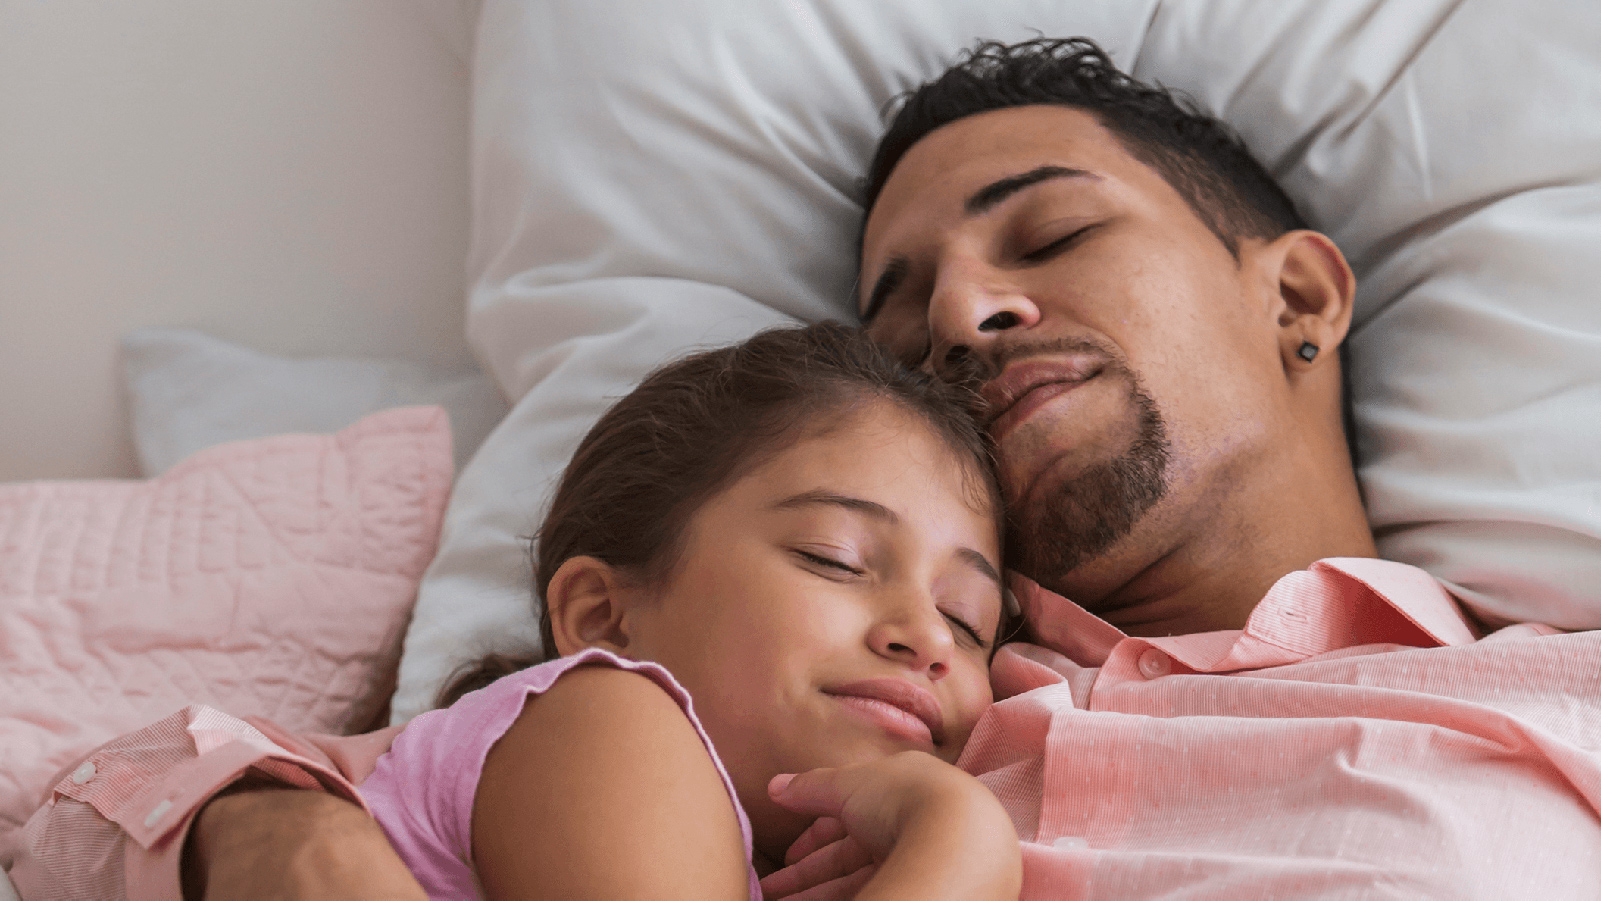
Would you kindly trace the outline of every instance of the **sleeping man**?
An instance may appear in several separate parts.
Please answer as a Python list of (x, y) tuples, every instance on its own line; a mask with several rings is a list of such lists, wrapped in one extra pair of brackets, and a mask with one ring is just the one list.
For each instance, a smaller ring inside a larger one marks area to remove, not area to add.
[[(870, 334), (913, 364), (983, 386), (1011, 513), (1007, 553), (1029, 640), (1001, 648), (992, 667), (998, 701), (974, 732), (960, 763), (998, 794), (1024, 843), (1025, 897), (1126, 898), (1188, 892), (1209, 897), (1601, 897), (1601, 638), (1522, 624), (1484, 635), (1441, 584), (1417, 568), (1377, 560), (1347, 444), (1340, 347), (1351, 317), (1354, 277), (1330, 239), (1306, 228), (1287, 198), (1226, 128), (1121, 73), (1088, 41), (987, 45), (907, 100), (880, 146), (868, 178), (858, 306)], [(190, 831), (184, 870), (207, 897), (415, 897), (403, 866), (359, 807), (319, 792), (237, 790), (204, 806)], [(849, 837), (822, 826), (802, 838), (788, 867), (764, 881), (770, 897), (821, 885), (819, 897), (839, 897), (868, 858)], [(56, 862), (91, 859), (89, 830), (61, 830), (50, 851)], [(130, 888), (151, 853), (177, 859), (173, 847), (130, 853)]]

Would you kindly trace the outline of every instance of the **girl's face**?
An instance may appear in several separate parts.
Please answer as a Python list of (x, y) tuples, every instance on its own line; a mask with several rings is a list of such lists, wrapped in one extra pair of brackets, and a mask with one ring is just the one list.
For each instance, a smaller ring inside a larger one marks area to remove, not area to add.
[(806, 823), (768, 801), (765, 785), (774, 774), (860, 762), (915, 748), (954, 762), (982, 712), (992, 703), (987, 667), (1002, 615), (999, 541), (995, 512), (978, 496), (967, 465), (921, 419), (888, 401), (869, 402), (827, 433), (799, 440), (710, 499), (690, 520), (683, 556), (664, 584), (650, 587), (648, 597), (628, 607), (628, 655), (664, 664), (693, 696), (695, 708), (736, 784), (763, 851), (779, 855)]

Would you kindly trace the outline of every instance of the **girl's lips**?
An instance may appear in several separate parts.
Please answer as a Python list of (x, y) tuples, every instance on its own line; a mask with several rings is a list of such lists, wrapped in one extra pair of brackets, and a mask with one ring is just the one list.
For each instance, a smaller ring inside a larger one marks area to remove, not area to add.
[(841, 704), (853, 713), (869, 720), (877, 727), (895, 737), (922, 747), (933, 747), (932, 734), (924, 722), (911, 714), (884, 701), (850, 696), (835, 696)]
[(903, 679), (881, 678), (860, 681), (825, 689), (824, 693), (834, 698), (854, 714), (865, 718), (884, 731), (902, 739), (930, 747), (944, 743), (943, 719), (936, 700), (930, 692)]

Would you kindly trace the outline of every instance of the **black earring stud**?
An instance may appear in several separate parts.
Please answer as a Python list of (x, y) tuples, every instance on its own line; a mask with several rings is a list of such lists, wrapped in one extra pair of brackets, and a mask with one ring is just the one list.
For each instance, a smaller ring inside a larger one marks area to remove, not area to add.
[(1308, 341), (1303, 341), (1296, 353), (1300, 358), (1309, 363), (1313, 361), (1319, 352), (1320, 348), (1316, 345)]

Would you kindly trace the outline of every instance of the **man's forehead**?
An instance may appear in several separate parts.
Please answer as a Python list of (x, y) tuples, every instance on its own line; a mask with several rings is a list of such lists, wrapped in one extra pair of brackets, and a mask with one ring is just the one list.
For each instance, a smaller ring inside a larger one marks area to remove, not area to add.
[(1076, 170), (1096, 177), (1129, 164), (1138, 165), (1115, 137), (1090, 113), (1067, 107), (1037, 105), (990, 111), (969, 116), (933, 130), (910, 148), (893, 169), (865, 223), (863, 250), (871, 249), (889, 226), (901, 227), (907, 209), (915, 208), (915, 223), (931, 215), (961, 216), (977, 190), (1002, 180), (1019, 177), (1046, 166)]
[[(971, 215), (976, 207), (989, 208), (981, 202), (984, 189), (1013, 180), (1025, 180), (1044, 169), (1069, 170), (1087, 176), (1086, 181), (1100, 180), (1103, 174), (1141, 165), (1128, 155), (1121, 142), (1090, 113), (1063, 106), (1034, 105), (983, 112), (952, 122), (929, 133), (910, 148), (893, 169), (865, 222), (861, 259), (864, 277), (874, 278), (887, 261), (877, 252), (887, 237), (897, 240), (940, 221)], [(861, 285), (864, 296), (871, 285)]]
[(1128, 156), (1121, 143), (1090, 113), (1070, 107), (1033, 105), (984, 112), (963, 118), (932, 131), (907, 150), (886, 181), (879, 203), (896, 200), (895, 195), (919, 195), (936, 186), (956, 187), (953, 179), (969, 185), (999, 178), (1047, 163), (1088, 170)]

